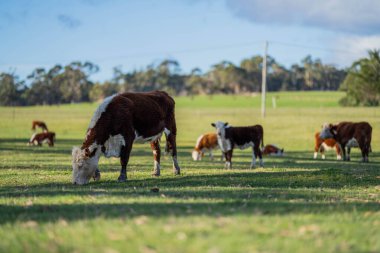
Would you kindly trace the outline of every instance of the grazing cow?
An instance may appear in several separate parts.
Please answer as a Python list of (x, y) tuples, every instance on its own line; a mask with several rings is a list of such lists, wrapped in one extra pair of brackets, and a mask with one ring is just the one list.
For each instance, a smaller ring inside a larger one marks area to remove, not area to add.
[(337, 160), (341, 160), (342, 159), (341, 154), (341, 150), (338, 143), (337, 143), (335, 139), (331, 138), (326, 139), (324, 140), (320, 138), (320, 132), (316, 132), (315, 135), (315, 142), (314, 155), (314, 159), (316, 159), (318, 154), (318, 151), (320, 151), (322, 159), (325, 159), (325, 155), (324, 152), (325, 150), (329, 150), (335, 148), (337, 157)]
[(42, 129), (44, 133), (45, 132), (48, 132), (48, 129), (46, 123), (42, 121), (33, 121), (32, 124), (32, 130), (35, 131), (36, 129), (36, 127), (38, 127)]
[[(342, 122), (336, 125), (330, 124), (324, 124), (322, 130), (320, 134), (320, 138), (324, 139), (333, 138), (339, 144), (343, 154), (343, 160), (350, 161), (350, 155), (351, 147), (359, 147), (361, 151), (362, 155), (362, 162), (368, 162), (368, 155), (371, 150), (372, 128), (368, 122), (361, 122), (357, 123), (349, 122)], [(347, 157), (346, 152), (345, 147), (347, 147)]]
[(275, 145), (269, 144), (268, 144), (264, 147), (263, 147), (261, 151), (263, 155), (270, 155), (279, 156), (283, 156), (284, 152), (284, 148), (280, 148)]
[(121, 166), (120, 175), (117, 180), (124, 183), (127, 178), (127, 166), (133, 142), (150, 142), (154, 157), (154, 167), (153, 176), (160, 176), (160, 157), (161, 153), (159, 143), (162, 133), (166, 134), (167, 146), (172, 156), (174, 173), (180, 175), (180, 168), (177, 161), (176, 136), (177, 132), (174, 112), (175, 106), (174, 100), (166, 93), (162, 91), (154, 91), (142, 93), (126, 93), (116, 94), (105, 99), (95, 112), (92, 118), (88, 128), (86, 137), (81, 147), (74, 147), (72, 152), (73, 184), (84, 184), (88, 183), (90, 178), (99, 179), (101, 174), (98, 168), (98, 162), (102, 153), (107, 157), (120, 157)]
[(260, 148), (260, 143), (263, 148), (263, 127), (260, 125), (251, 126), (243, 127), (234, 127), (230, 126), (226, 123), (220, 121), (210, 124), (216, 128), (217, 133), (218, 143), (220, 148), (224, 154), (226, 159), (225, 168), (230, 169), (232, 166), (231, 159), (232, 161), (233, 148), (237, 147), (241, 149), (245, 149), (251, 146), (253, 150), (251, 168), (255, 167), (256, 162), (256, 158), (258, 155), (260, 162), (260, 166), (263, 166), (262, 154)]
[(194, 161), (198, 161), (199, 160), (203, 157), (205, 152), (208, 151), (210, 155), (210, 159), (213, 160), (213, 155), (212, 150), (218, 148), (218, 144), (217, 135), (214, 133), (208, 133), (201, 135), (197, 140), (197, 142), (194, 149), (192, 153), (192, 157)]
[(40, 146), (42, 146), (43, 143), (48, 143), (49, 146), (52, 147), (54, 146), (55, 137), (55, 133), (53, 132), (45, 132), (41, 133), (34, 133), (30, 139), (28, 143), (29, 146), (35, 145)]

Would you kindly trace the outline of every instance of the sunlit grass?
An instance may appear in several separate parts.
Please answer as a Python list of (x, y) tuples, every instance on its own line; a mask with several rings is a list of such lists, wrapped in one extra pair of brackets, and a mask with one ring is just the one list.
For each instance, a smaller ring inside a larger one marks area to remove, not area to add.
[[(179, 158), (183, 174), (179, 176), (173, 176), (170, 158), (162, 157), (162, 176), (154, 179), (150, 176), (153, 164), (149, 145), (134, 145), (128, 169), (128, 182), (120, 184), (116, 181), (119, 171), (119, 159), (100, 159), (102, 179), (85, 186), (73, 186), (71, 182), (70, 153), (73, 145), (80, 145), (96, 104), (30, 107), (26, 108), (0, 108), (0, 252), (359, 252), (380, 252), (380, 152), (380, 110), (376, 108), (341, 108), (336, 106), (341, 93), (306, 93), (278, 93), (277, 108), (268, 108), (266, 119), (261, 119), (258, 98), (218, 96), (213, 97), (177, 98), (177, 110)], [(217, 152), (215, 162), (209, 161), (207, 157), (199, 162), (192, 162), (190, 153), (196, 139), (201, 133), (213, 131), (210, 123), (216, 120), (224, 120), (236, 125), (263, 124), (265, 133), (264, 143), (275, 143), (285, 148), (286, 156), (265, 158), (265, 168), (248, 169), (251, 157), (249, 150), (234, 152), (233, 170), (225, 170)], [(323, 122), (336, 122), (341, 120), (368, 121), (374, 127), (370, 164), (359, 163), (360, 155), (357, 149), (353, 150), (352, 162), (336, 161), (333, 152), (327, 153), (327, 161), (312, 160), (313, 146), (313, 135)], [(51, 130), (57, 133), (56, 147), (27, 147), (26, 143), (32, 133), (30, 129), (32, 119), (45, 120)], [(159, 187), (159, 193), (151, 192), (153, 187)]]

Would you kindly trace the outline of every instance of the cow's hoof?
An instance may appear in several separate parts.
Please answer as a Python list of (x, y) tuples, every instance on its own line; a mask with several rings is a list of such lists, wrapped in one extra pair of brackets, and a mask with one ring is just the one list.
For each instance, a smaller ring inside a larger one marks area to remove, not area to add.
[(121, 174), (118, 178), (118, 182), (126, 182), (127, 180), (127, 176), (123, 174)]
[(180, 173), (181, 175), (180, 170), (174, 170), (174, 175), (180, 175)]
[(160, 172), (154, 172), (153, 171), (152, 176), (159, 177), (160, 176)]

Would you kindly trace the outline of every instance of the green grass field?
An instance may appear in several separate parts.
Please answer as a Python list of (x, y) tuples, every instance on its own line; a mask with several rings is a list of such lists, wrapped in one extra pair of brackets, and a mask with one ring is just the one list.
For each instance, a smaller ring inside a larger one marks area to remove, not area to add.
[[(88, 124), (97, 104), (88, 104), (18, 108), (0, 108), (0, 252), (140, 252), (144, 253), (163, 252), (380, 252), (380, 108), (343, 108), (338, 106), (338, 100), (345, 94), (337, 92), (268, 93), (267, 118), (260, 118), (260, 96), (221, 96), (188, 98), (184, 97), (176, 98), (176, 112), (178, 132), (179, 160), (182, 170), (182, 176), (173, 176), (170, 158), (162, 158), (162, 177), (152, 178), (153, 159), (149, 144), (135, 144), (128, 168), (128, 183), (118, 183), (119, 159), (100, 158), (102, 180), (83, 186), (71, 185), (71, 147), (82, 143)], [(233, 160), (233, 170), (224, 170), (222, 161), (210, 161), (207, 157), (198, 163), (191, 160), (191, 151), (198, 136), (203, 133), (213, 131), (210, 123), (217, 120), (227, 121), (232, 125), (262, 124), (264, 128), (264, 140), (266, 144), (271, 143), (285, 148), (285, 157), (264, 157), (265, 168), (249, 169), (251, 154), (250, 150), (235, 150)], [(372, 147), (369, 164), (359, 163), (360, 155), (358, 149), (353, 149), (351, 162), (336, 161), (334, 152), (328, 152), (326, 161), (312, 159), (314, 134), (324, 122), (336, 122), (345, 120), (367, 121), (373, 126)], [(31, 120), (43, 119), (58, 136), (55, 148), (25, 146), (31, 135)], [(276, 97), (277, 108), (272, 108), (272, 97)], [(156, 186), (161, 190), (156, 194), (149, 190)]]

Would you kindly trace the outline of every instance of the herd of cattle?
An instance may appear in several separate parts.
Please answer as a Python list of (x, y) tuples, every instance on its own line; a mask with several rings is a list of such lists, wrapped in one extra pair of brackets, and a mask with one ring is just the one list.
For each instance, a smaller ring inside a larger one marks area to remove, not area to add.
[[(95, 181), (100, 179), (100, 171), (98, 167), (98, 162), (101, 155), (120, 158), (121, 168), (118, 181), (124, 182), (127, 178), (127, 167), (133, 142), (150, 142), (154, 158), (153, 176), (160, 176), (160, 160), (161, 156), (160, 141), (162, 134), (166, 137), (165, 151), (171, 155), (173, 163), (173, 171), (175, 175), (180, 174), (180, 168), (177, 159), (176, 137), (177, 133), (174, 110), (175, 105), (174, 100), (164, 91), (154, 91), (144, 93), (126, 93), (116, 94), (105, 99), (95, 112), (90, 122), (85, 139), (81, 147), (74, 147), (72, 151), (72, 162), (73, 172), (72, 183), (77, 184), (87, 184), (92, 177)], [(271, 144), (264, 146), (264, 131), (261, 125), (238, 127), (231, 126), (226, 122), (217, 121), (211, 124), (217, 132), (204, 134), (199, 137), (192, 153), (193, 160), (201, 160), (206, 151), (210, 153), (210, 158), (213, 159), (212, 151), (218, 148), (222, 151), (225, 161), (225, 168), (231, 168), (234, 148), (244, 149), (252, 147), (252, 157), (251, 168), (256, 167), (256, 161), (258, 157), (260, 166), (263, 166), (263, 155), (283, 155), (285, 150)], [(346, 161), (350, 161), (350, 152), (352, 147), (358, 147), (361, 151), (363, 162), (368, 162), (368, 155), (371, 151), (371, 144), (372, 128), (369, 123), (365, 122), (354, 123), (350, 122), (342, 122), (336, 125), (324, 123), (321, 132), (315, 133), (315, 140), (314, 159), (320, 151), (323, 159), (325, 158), (324, 151), (331, 148), (335, 148), (338, 160), (342, 159)], [(55, 132), (49, 132), (45, 123), (38, 121), (33, 121), (33, 130), (37, 126), (43, 129), (42, 133), (34, 134), (30, 140), (28, 145), (41, 145), (46, 141), (50, 146), (54, 146)]]

